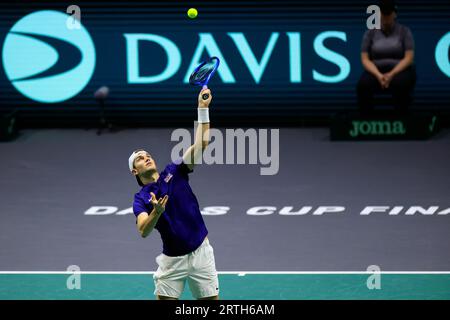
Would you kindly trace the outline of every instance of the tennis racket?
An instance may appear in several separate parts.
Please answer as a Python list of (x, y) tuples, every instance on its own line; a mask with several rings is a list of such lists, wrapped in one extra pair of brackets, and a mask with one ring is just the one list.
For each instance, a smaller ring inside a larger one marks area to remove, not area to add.
[[(203, 62), (198, 66), (196, 68), (190, 76), (189, 81), (190, 85), (202, 86), (206, 86), (220, 64), (220, 60), (216, 57), (211, 57), (211, 58)], [(207, 100), (209, 98), (209, 94), (203, 94), (202, 97), (203, 100)]]

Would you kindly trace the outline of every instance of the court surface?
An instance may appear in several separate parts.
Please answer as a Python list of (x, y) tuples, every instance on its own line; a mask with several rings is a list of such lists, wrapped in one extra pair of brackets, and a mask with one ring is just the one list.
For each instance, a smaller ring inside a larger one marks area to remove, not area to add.
[[(260, 176), (261, 165), (199, 165), (189, 179), (202, 209), (213, 206), (229, 208), (225, 214), (204, 216), (215, 252), (217, 268), (220, 272), (221, 296), (225, 299), (307, 299), (450, 298), (450, 275), (430, 273), (450, 271), (450, 215), (444, 211), (450, 207), (450, 130), (445, 130), (429, 141), (330, 142), (327, 128), (280, 128), (279, 173), (272, 176)], [(151, 272), (156, 270), (155, 258), (161, 251), (161, 240), (156, 232), (144, 240), (137, 234), (134, 217), (129, 209), (138, 186), (127, 170), (127, 159), (132, 150), (143, 147), (152, 153), (161, 171), (170, 160), (171, 149), (177, 143), (170, 141), (172, 129), (129, 129), (97, 136), (94, 130), (53, 130), (27, 130), (14, 142), (0, 144), (2, 175), (0, 185), (0, 298), (89, 299), (153, 299), (153, 282), (150, 274), (82, 274), (82, 290), (67, 290), (65, 284), (68, 274), (13, 274), (4, 272), (56, 271), (63, 272), (71, 265), (78, 265), (82, 272)], [(368, 290), (366, 284), (368, 274), (289, 274), (275, 272), (364, 272), (370, 264), (379, 266), (382, 272), (394, 271), (403, 272), (421, 271), (426, 274), (382, 274), (382, 290)], [(380, 212), (362, 215), (361, 211), (368, 206), (403, 207), (398, 213)], [(413, 206), (437, 207), (435, 213), (407, 215), (406, 211)], [(312, 213), (323, 206), (340, 206), (344, 211), (317, 215)], [(248, 210), (264, 206), (267, 214), (251, 215)], [(94, 207), (104, 207), (103, 214), (86, 214)], [(279, 214), (283, 207), (292, 207), (291, 214)], [(238, 276), (241, 271), (263, 273)], [(292, 214), (306, 207), (311, 207), (310, 211)]]
[[(371, 275), (362, 273), (330, 274), (251, 274), (227, 273), (219, 275), (220, 289), (220, 298), (227, 300), (231, 299), (244, 300), (283, 300), (302, 299), (336, 300), (355, 299), (359, 300), (374, 299), (408, 300), (421, 299), (450, 299), (450, 274), (381, 274), (379, 289), (368, 289), (367, 280)], [(153, 294), (154, 286), (151, 274), (84, 274), (80, 276), (79, 289), (68, 289), (67, 282), (71, 280), (71, 274), (0, 274), (0, 299), (35, 299), (68, 300), (75, 299), (92, 300), (117, 300), (151, 300), (155, 299)], [(186, 300), (193, 299), (187, 285), (181, 299)]]

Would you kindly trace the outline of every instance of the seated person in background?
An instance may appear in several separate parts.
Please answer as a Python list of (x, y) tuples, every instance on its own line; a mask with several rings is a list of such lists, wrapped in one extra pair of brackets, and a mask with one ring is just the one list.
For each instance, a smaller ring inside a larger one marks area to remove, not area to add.
[(379, 4), (381, 15), (381, 29), (373, 29), (365, 32), (362, 43), (361, 56), (362, 64), (365, 70), (362, 75), (357, 85), (357, 90), (358, 106), (361, 113), (366, 114), (370, 113), (373, 109), (373, 98), (375, 93), (388, 92), (392, 94), (395, 109), (401, 114), (406, 114), (412, 101), (412, 95), (416, 80), (416, 75), (413, 63), (414, 55), (414, 40), (411, 32), (409, 28), (400, 24), (396, 21), (397, 13), (396, 7), (393, 0), (381, 0)]

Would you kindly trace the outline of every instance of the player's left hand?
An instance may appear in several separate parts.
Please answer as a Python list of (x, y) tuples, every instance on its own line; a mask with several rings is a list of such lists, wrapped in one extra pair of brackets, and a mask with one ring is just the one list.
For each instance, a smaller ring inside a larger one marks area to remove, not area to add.
[(151, 202), (156, 211), (157, 215), (161, 215), (165, 210), (165, 207), (167, 203), (168, 199), (168, 195), (166, 195), (163, 197), (159, 199), (156, 199), (156, 197), (154, 193), (152, 192), (150, 192), (151, 196)]

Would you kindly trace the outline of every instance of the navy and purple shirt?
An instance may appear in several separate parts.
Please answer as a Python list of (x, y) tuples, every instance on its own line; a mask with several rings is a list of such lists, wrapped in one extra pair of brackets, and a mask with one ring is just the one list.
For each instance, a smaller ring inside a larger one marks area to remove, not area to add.
[(154, 193), (157, 199), (161, 198), (167, 195), (169, 196), (164, 212), (160, 217), (154, 228), (159, 231), (163, 244), (163, 253), (168, 256), (181, 256), (195, 251), (202, 243), (208, 233), (200, 211), (198, 201), (189, 184), (189, 179), (188, 174), (192, 172), (180, 159), (167, 165), (160, 175), (157, 181), (146, 185), (134, 196), (133, 211), (136, 217), (143, 212), (150, 214), (153, 208), (151, 201), (151, 196), (150, 191)]

